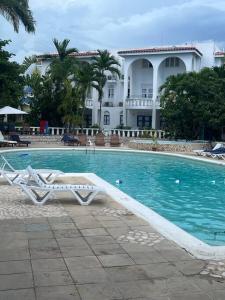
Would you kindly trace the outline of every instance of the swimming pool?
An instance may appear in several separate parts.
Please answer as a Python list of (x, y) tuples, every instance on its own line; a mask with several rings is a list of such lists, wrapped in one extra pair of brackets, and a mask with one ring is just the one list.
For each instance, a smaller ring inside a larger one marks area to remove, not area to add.
[(9, 152), (4, 154), (14, 166), (19, 169), (23, 169), (30, 164), (35, 168), (46, 168), (59, 169), (65, 172), (91, 172), (95, 173), (110, 183), (116, 186), (116, 180), (121, 178), (122, 184), (118, 187), (126, 193), (146, 206), (148, 206), (162, 216), (197, 238), (210, 245), (225, 245), (225, 174), (223, 166), (176, 157), (149, 153), (122, 152), (114, 151), (88, 151), (88, 154), (84, 151), (45, 150), (41, 151), (28, 151), (28, 155), (22, 155), (26, 152)]

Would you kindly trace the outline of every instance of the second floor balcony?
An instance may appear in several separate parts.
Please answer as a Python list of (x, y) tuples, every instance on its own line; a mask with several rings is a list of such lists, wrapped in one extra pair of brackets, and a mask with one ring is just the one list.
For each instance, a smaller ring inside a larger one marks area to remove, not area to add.
[[(140, 95), (132, 95), (132, 96), (126, 99), (126, 108), (129, 109), (153, 109), (154, 104), (153, 101), (152, 97), (144, 97)], [(158, 110), (160, 107), (160, 100), (158, 96), (155, 105)]]

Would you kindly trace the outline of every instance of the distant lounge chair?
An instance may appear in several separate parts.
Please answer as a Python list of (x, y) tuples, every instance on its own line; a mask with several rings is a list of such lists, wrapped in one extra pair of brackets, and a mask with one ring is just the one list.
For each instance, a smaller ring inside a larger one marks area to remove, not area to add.
[(113, 147), (119, 147), (121, 144), (120, 139), (118, 134), (114, 134), (110, 136), (110, 146)]
[(74, 146), (76, 143), (77, 147), (80, 143), (79, 139), (75, 137), (71, 136), (67, 134), (64, 134), (62, 139), (60, 140), (65, 144), (63, 145)]
[(95, 140), (95, 145), (98, 146), (105, 146), (105, 135), (101, 132), (97, 134)]
[(209, 152), (210, 153), (212, 151), (216, 150), (223, 147), (223, 144), (219, 143), (218, 143), (210, 150), (211, 149), (207, 149), (193, 150), (193, 151), (196, 155), (201, 156), (207, 156)]
[(18, 143), (15, 141), (6, 140), (3, 135), (1, 131), (0, 132), (0, 147), (1, 145), (4, 146), (12, 146), (12, 147), (16, 145)]
[[(13, 168), (13, 167), (4, 156), (1, 155), (0, 157), (2, 162), (1, 161), (0, 174), (11, 186), (13, 184), (15, 180), (19, 177), (24, 177), (29, 176), (29, 175), (26, 170), (17, 170)], [(63, 172), (58, 170), (44, 169), (37, 169), (37, 171), (39, 175), (45, 183), (53, 183), (59, 175), (65, 174)]]
[(12, 141), (16, 141), (18, 146), (25, 145), (28, 147), (29, 144), (31, 144), (31, 141), (23, 140), (21, 140), (19, 135), (16, 133), (12, 133), (10, 134), (10, 138)]
[[(100, 192), (104, 192), (104, 190), (99, 187), (92, 185), (83, 185), (61, 184), (46, 184), (35, 170), (28, 166), (26, 169), (34, 183), (30, 180), (26, 181), (25, 179), (20, 177), (13, 182), (19, 186), (26, 195), (32, 200), (34, 204), (42, 205), (53, 195), (57, 192), (71, 192), (75, 199), (82, 205), (89, 205), (93, 200), (96, 195)], [(86, 196), (82, 196), (79, 192), (86, 192), (87, 194)], [(42, 195), (39, 194), (42, 193)]]
[(79, 133), (78, 136), (80, 142), (80, 146), (87, 146), (88, 142), (87, 139), (87, 135), (82, 133)]

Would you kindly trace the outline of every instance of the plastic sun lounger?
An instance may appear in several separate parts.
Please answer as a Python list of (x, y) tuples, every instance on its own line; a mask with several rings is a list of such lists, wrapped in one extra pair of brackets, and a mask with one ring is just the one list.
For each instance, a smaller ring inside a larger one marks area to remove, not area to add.
[(223, 144), (219, 143), (217, 143), (213, 148), (212, 150), (202, 150), (204, 149), (198, 150), (193, 150), (194, 153), (199, 156), (208, 156), (208, 154), (215, 150), (219, 149), (223, 147)]
[[(7, 182), (11, 185), (13, 184), (15, 180), (19, 177), (29, 177), (29, 175), (27, 171), (25, 170), (18, 170), (14, 169), (12, 165), (6, 160), (4, 156), (1, 155), (0, 157), (2, 161), (2, 162), (0, 170), (0, 175), (7, 180)], [(58, 170), (44, 169), (37, 169), (37, 171), (39, 175), (45, 183), (53, 183), (59, 175), (65, 174), (63, 172)]]
[[(102, 188), (92, 185), (83, 185), (61, 184), (46, 184), (36, 171), (29, 166), (26, 169), (30, 176), (30, 177), (34, 182), (30, 181), (26, 181), (25, 179), (20, 177), (13, 182), (19, 186), (26, 195), (31, 199), (34, 204), (41, 205), (45, 204), (48, 200), (52, 198), (56, 192), (71, 192), (77, 201), (82, 205), (88, 205), (92, 202), (96, 195), (100, 192), (105, 192)], [(82, 196), (79, 192), (87, 192), (87, 196)], [(41, 193), (45, 193), (42, 196)]]
[(3, 135), (1, 131), (0, 132), (0, 144), (4, 145), (8, 145), (12, 146), (12, 147), (16, 145), (18, 143), (16, 141), (6, 140), (5, 140)]

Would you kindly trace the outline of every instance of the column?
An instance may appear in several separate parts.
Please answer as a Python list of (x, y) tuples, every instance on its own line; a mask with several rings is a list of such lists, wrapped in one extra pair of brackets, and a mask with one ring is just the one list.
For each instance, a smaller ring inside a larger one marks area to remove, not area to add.
[(127, 120), (126, 107), (126, 103), (128, 88), (128, 68), (125, 64), (124, 69), (124, 86), (123, 101), (123, 123), (125, 127), (127, 124)]
[(152, 128), (155, 129), (156, 129), (156, 101), (158, 94), (158, 72), (159, 66), (158, 64), (154, 64), (153, 67), (153, 97), (152, 101), (153, 99), (152, 112)]

